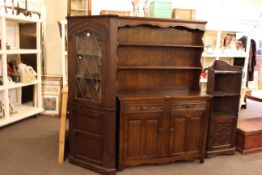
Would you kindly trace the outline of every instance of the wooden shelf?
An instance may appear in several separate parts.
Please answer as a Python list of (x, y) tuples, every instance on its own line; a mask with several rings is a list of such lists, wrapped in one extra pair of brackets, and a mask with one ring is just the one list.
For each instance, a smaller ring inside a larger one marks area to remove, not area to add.
[(41, 82), (38, 80), (34, 80), (34, 81), (27, 83), (15, 83), (8, 85), (8, 89), (12, 89), (17, 88), (24, 87), (32, 85), (35, 85)]
[(191, 45), (187, 45), (171, 44), (164, 44), (160, 43), (162, 44), (146, 43), (119, 43), (118, 46), (124, 46), (139, 47), (170, 47), (185, 48), (197, 48), (201, 49), (204, 47), (202, 46)]
[(139, 69), (144, 70), (142, 69), (147, 70), (155, 69), (164, 70), (169, 70), (167, 69), (176, 70), (202, 70), (202, 68), (200, 67), (185, 67), (169, 66), (160, 66), (144, 67), (140, 67), (124, 66), (119, 66), (118, 69), (122, 69), (133, 70)]
[(237, 116), (233, 114), (228, 112), (216, 111), (212, 111), (211, 113), (212, 117), (216, 118), (221, 117), (236, 118)]
[(216, 91), (212, 92), (207, 92), (213, 95), (214, 96), (220, 97), (224, 97), (229, 96), (227, 97), (236, 96), (240, 96), (240, 94), (239, 93), (235, 93), (231, 92), (233, 93), (230, 92)]
[(218, 54), (214, 53), (214, 54), (203, 53), (202, 56), (203, 57), (205, 57), (210, 58), (208, 57), (212, 58), (216, 57), (229, 58), (235, 58), (233, 57), (241, 58), (246, 59), (244, 58), (248, 55), (246, 53), (240, 54)]
[(242, 74), (242, 72), (238, 71), (232, 71), (218, 70), (214, 70), (214, 73), (217, 74)]
[(6, 54), (37, 54), (41, 53), (41, 50), (37, 49), (17, 49), (15, 50), (6, 50)]
[[(42, 105), (41, 88), (41, 28), (42, 18), (37, 14), (32, 14), (32, 17), (21, 14), (19, 15), (5, 14), (4, 9), (0, 13), (1, 25), (0, 29), (2, 32), (0, 37), (4, 43), (1, 44), (6, 45), (5, 41), (9, 41), (8, 45), (12, 45), (10, 50), (5, 47), (0, 50), (2, 62), (3, 85), (0, 86), (1, 94), (1, 100), (3, 104), (5, 111), (5, 116), (0, 117), (0, 127), (23, 119), (39, 113), (43, 111)], [(34, 68), (37, 73), (36, 74), (37, 79), (31, 82), (27, 83), (21, 83), (9, 82), (8, 78), (8, 74), (7, 63), (12, 56), (13, 55), (22, 55), (28, 58), (20, 58), (23, 59), (27, 59), (28, 62), (32, 62)], [(36, 103), (32, 105), (20, 104), (24, 99), (21, 97), (25, 95), (24, 93), (20, 88), (33, 85), (34, 84), (34, 90), (28, 91), (26, 92), (31, 94), (28, 99)], [(35, 35), (35, 39), (33, 42), (28, 40), (29, 39), (25, 37), (20, 38), (23, 34), (21, 33), (21, 24), (28, 24), (32, 30), (29, 34), (30, 37), (33, 32)], [(23, 49), (26, 44), (24, 43), (29, 43), (33, 46), (28, 49)], [(10, 113), (9, 105), (11, 104), (16, 112), (14, 113)], [(20, 48), (14, 47), (22, 40)], [(12, 27), (13, 29), (9, 31), (9, 27)], [(30, 57), (31, 54), (34, 57)]]
[(41, 22), (41, 19), (37, 18), (29, 17), (29, 16), (27, 17), (23, 15), (16, 15), (4, 14), (0, 14), (0, 19), (1, 17), (6, 18), (7, 21), (13, 21), (21, 23), (32, 23)]

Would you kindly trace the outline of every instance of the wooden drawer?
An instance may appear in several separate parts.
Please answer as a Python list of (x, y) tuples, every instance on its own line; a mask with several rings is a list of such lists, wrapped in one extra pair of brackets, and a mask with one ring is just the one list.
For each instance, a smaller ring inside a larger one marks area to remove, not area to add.
[(188, 111), (188, 110), (192, 111), (199, 110), (197, 111), (202, 110), (206, 110), (207, 108), (207, 102), (204, 100), (177, 100), (179, 101), (174, 101), (172, 104), (171, 108), (172, 112), (179, 111)]
[(164, 108), (163, 102), (151, 102), (135, 101), (129, 102), (131, 101), (124, 103), (124, 113), (133, 113), (150, 112), (163, 112)]

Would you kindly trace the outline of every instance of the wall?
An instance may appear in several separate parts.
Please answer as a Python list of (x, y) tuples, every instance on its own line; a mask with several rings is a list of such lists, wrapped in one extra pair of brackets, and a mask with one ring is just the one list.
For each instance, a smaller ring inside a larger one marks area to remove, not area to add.
[(45, 44), (44, 66), (44, 70), (43, 74), (57, 74), (61, 75), (61, 45), (59, 29), (58, 21), (64, 19), (67, 13), (67, 5), (66, 0), (45, 0), (46, 12), (46, 23), (44, 28), (45, 32), (44, 36)]
[[(173, 8), (189, 8), (196, 9), (196, 18), (200, 20), (207, 20), (208, 22), (207, 28), (215, 28), (217, 29), (222, 28), (225, 30), (234, 30), (247, 28), (249, 30), (254, 30), (254, 24), (257, 25), (262, 23), (262, 0), (194, 0), (172, 0), (173, 4)], [(46, 46), (45, 65), (45, 73), (50, 74), (61, 74), (61, 49), (59, 33), (58, 22), (60, 20), (65, 19), (67, 9), (67, 5), (65, 0), (46, 0), (45, 3), (47, 12), (46, 15), (46, 27), (45, 42)], [(132, 7), (131, 0), (93, 0), (92, 5), (92, 14), (97, 15), (102, 9), (121, 10), (128, 10), (132, 11)]]

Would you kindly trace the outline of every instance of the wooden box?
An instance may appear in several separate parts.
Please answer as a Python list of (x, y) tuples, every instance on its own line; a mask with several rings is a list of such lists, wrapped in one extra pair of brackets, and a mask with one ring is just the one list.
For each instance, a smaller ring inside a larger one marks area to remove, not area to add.
[(113, 15), (126, 16), (130, 16), (130, 11), (126, 11), (112, 10), (101, 10), (100, 13), (100, 15)]
[(36, 80), (36, 76), (32, 73), (34, 72), (28, 71), (30, 72), (26, 72), (22, 74), (20, 74), (20, 82), (25, 83), (29, 83), (35, 80)]
[(181, 9), (175, 8), (174, 10), (173, 8), (172, 14), (172, 18), (181, 19), (194, 20), (195, 18), (195, 10), (193, 9)]
[(247, 153), (251, 153), (255, 152), (262, 151), (262, 117), (260, 118), (252, 118), (244, 120), (240, 120), (238, 123), (236, 134), (236, 150), (244, 154)]

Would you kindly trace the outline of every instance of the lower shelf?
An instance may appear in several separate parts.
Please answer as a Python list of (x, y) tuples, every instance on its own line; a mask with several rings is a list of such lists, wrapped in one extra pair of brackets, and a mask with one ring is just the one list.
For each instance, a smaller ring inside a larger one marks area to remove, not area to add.
[(14, 107), (14, 110), (17, 111), (16, 113), (12, 114), (7, 117), (0, 118), (0, 127), (10, 124), (15, 122), (26, 118), (37, 114), (43, 111), (43, 108), (38, 108), (33, 106), (27, 105), (18, 105)]

